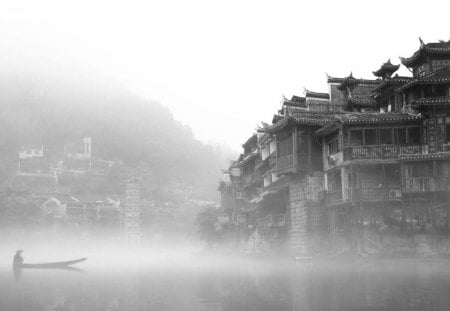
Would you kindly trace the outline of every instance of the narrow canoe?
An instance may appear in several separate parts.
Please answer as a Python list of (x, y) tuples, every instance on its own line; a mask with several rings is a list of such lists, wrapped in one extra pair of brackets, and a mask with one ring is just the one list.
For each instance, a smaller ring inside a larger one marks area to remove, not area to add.
[(81, 259), (77, 259), (69, 261), (58, 262), (40, 263), (28, 264), (24, 263), (24, 264), (17, 265), (14, 267), (21, 268), (40, 268), (45, 269), (58, 268), (62, 268), (70, 266), (87, 260), (87, 258), (79, 258)]

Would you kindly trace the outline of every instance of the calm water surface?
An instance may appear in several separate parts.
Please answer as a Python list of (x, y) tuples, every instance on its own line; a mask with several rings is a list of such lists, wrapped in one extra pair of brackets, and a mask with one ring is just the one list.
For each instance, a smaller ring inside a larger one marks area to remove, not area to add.
[(101, 266), (90, 263), (79, 265), (84, 271), (42, 270), (25, 270), (16, 276), (7, 264), (0, 267), (0, 311), (21, 310), (31, 311), (50, 310), (225, 310), (321, 310), (450, 310), (450, 262), (368, 262), (331, 264), (327, 263), (264, 262), (245, 259), (232, 261), (200, 259), (193, 258), (186, 260), (133, 264)]

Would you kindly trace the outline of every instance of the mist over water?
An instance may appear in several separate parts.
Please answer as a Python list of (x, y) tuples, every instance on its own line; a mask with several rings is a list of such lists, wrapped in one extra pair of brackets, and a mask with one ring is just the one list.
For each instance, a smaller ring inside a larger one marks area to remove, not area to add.
[(78, 270), (45, 270), (23, 269), (19, 275), (13, 273), (11, 262), (14, 251), (4, 251), (15, 248), (16, 240), (5, 244), (0, 255), (0, 310), (17, 310), (256, 310), (447, 310), (450, 306), (450, 264), (438, 261), (342, 261), (296, 262), (291, 259), (268, 259), (217, 253), (207, 253), (192, 245), (156, 247), (127, 247), (122, 244), (102, 245), (100, 240), (91, 244), (75, 243), (62, 244), (41, 242), (24, 246), (26, 262), (69, 259), (86, 256), (89, 260), (74, 266)]

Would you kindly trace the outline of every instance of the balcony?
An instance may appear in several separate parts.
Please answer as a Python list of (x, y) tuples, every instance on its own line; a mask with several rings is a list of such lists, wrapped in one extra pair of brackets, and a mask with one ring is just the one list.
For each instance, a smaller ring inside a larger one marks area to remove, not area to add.
[(273, 219), (272, 215), (267, 215), (264, 217), (260, 218), (256, 220), (256, 224), (258, 228), (267, 228), (271, 227), (273, 223)]
[(275, 192), (284, 187), (287, 186), (286, 182), (282, 179), (277, 179), (277, 180), (264, 187), (263, 188), (263, 193), (268, 192)]
[(399, 154), (418, 154), (422, 153), (422, 145), (377, 145), (373, 146), (360, 146), (344, 147), (344, 161), (347, 161), (357, 159), (382, 159), (397, 158)]
[(375, 187), (353, 188), (346, 188), (346, 195), (347, 193), (346, 199), (350, 201), (379, 201), (386, 200), (395, 201), (401, 199), (401, 188), (398, 184), (398, 186), (380, 187)]
[(258, 170), (254, 171), (252, 173), (243, 175), (242, 179), (243, 183), (243, 187), (248, 187), (252, 185), (257, 182), (262, 182), (262, 176), (260, 171)]
[(270, 214), (258, 219), (257, 218), (256, 224), (258, 228), (259, 228), (282, 227), (286, 225), (286, 214), (284, 214), (270, 215)]
[(270, 167), (274, 166), (275, 165), (276, 165), (277, 160), (276, 156), (276, 152), (274, 152), (270, 154), (268, 158), (269, 166)]
[(418, 177), (414, 178), (407, 178), (405, 181), (405, 192), (408, 193), (433, 192), (446, 191), (450, 191), (449, 182), (449, 177)]
[(342, 191), (340, 190), (336, 190), (334, 191), (329, 191), (327, 194), (327, 202), (330, 203), (339, 203), (343, 201)]
[(282, 156), (277, 158), (277, 165), (276, 167), (277, 171), (284, 171), (288, 170), (293, 169), (293, 154), (287, 154), (289, 155)]
[(286, 226), (286, 214), (278, 214), (273, 216), (273, 226), (279, 227), (283, 227)]
[[(289, 154), (281, 157), (278, 157), (277, 162), (276, 170), (281, 173), (284, 173), (294, 169), (294, 156), (293, 154)], [(297, 156), (297, 164), (296, 168), (299, 170), (303, 170), (308, 168), (308, 154), (306, 153), (298, 153)]]

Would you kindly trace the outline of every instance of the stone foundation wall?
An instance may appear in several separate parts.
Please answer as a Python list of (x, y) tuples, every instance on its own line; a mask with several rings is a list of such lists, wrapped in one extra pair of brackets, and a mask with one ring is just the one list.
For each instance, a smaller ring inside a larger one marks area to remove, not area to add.
[(311, 227), (316, 225), (316, 221), (312, 216), (317, 215), (317, 212), (313, 210), (317, 206), (318, 200), (318, 193), (323, 190), (323, 174), (319, 173), (316, 173), (303, 178), (297, 177), (293, 178), (289, 184), (289, 202), (287, 210), (288, 215), (287, 234), (287, 248), (289, 252), (299, 256), (309, 256), (315, 247), (313, 241), (316, 240), (311, 233)]

